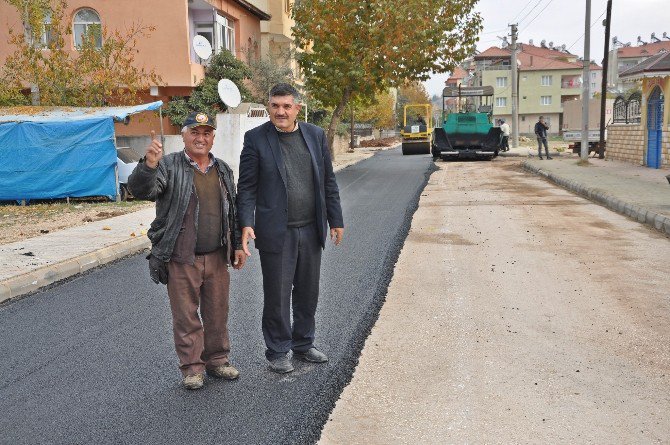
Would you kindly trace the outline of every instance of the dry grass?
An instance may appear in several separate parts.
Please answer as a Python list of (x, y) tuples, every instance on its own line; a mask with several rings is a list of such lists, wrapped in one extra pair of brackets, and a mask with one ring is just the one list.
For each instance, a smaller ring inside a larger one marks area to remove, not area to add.
[(0, 204), (0, 244), (5, 244), (80, 225), (99, 220), (121, 215), (155, 205), (153, 203), (144, 201), (112, 202), (98, 202), (84, 201), (68, 203), (64, 202), (38, 203), (22, 206), (6, 202)]

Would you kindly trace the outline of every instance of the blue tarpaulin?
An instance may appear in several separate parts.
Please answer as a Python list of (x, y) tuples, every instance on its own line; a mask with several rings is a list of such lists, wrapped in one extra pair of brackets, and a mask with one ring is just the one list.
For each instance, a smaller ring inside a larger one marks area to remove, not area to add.
[(7, 109), (0, 111), (0, 200), (47, 199), (71, 197), (106, 196), (111, 199), (117, 195), (115, 170), (117, 161), (114, 139), (114, 121), (123, 119), (128, 115), (142, 111), (156, 109), (162, 105), (161, 101), (134, 107), (118, 107), (87, 109), (55, 109), (32, 114), (10, 114)]

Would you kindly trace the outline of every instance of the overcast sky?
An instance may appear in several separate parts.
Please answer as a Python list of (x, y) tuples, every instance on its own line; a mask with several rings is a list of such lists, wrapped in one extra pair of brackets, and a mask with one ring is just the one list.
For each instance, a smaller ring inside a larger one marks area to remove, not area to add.
[[(581, 56), (584, 54), (584, 40), (586, 0), (480, 0), (476, 7), (483, 17), (483, 28), (477, 48), (480, 52), (492, 46), (500, 46), (501, 40), (496, 37), (510, 34), (508, 24), (518, 23), (519, 41), (527, 43), (530, 38), (538, 46), (543, 39), (559, 46), (565, 43), (571, 53)], [(650, 42), (650, 36), (653, 31), (659, 39), (665, 31), (670, 37), (670, 0), (613, 0), (612, 14), (611, 37), (617, 36), (620, 41), (636, 45), (638, 34), (646, 42)], [(604, 48), (604, 28), (601, 23), (605, 18), (607, 0), (591, 0), (591, 36), (590, 55), (598, 64), (602, 63)], [(433, 75), (430, 80), (425, 82), (429, 95), (440, 94), (449, 74)]]

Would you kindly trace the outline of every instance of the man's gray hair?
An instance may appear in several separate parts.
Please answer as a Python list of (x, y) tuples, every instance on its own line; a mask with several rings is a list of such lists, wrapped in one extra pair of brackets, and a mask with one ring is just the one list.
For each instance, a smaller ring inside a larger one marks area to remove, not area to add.
[[(189, 127), (185, 126), (183, 128), (182, 126), (181, 132), (182, 134), (186, 133), (189, 129)], [(216, 134), (216, 129), (215, 129), (211, 127), (214, 135)]]
[(301, 101), (300, 93), (291, 85), (287, 83), (278, 83), (272, 87), (269, 93), (269, 98), (277, 96), (293, 96), (295, 103), (300, 103)]

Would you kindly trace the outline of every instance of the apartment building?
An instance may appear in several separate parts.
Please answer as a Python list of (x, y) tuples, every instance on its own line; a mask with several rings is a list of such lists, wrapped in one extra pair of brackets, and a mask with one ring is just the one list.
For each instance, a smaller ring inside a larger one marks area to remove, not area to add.
[(652, 33), (652, 41), (648, 43), (643, 41), (638, 36), (638, 46), (633, 46), (629, 43), (622, 43), (614, 36), (612, 44), (613, 48), (609, 53), (607, 82), (609, 90), (621, 93), (639, 87), (640, 81), (629, 77), (621, 78), (620, 74), (625, 71), (631, 69), (647, 59), (660, 53), (670, 51), (670, 39), (665, 32), (661, 40), (657, 38)]
[(279, 64), (290, 67), (296, 80), (300, 78), (300, 72), (295, 55), (296, 48), (293, 39), (292, 28), (295, 24), (291, 13), (295, 0), (248, 0), (253, 4), (262, 10), (267, 12), (272, 16), (269, 20), (261, 22), (261, 36), (260, 49), (261, 57), (265, 59), (272, 60)]
[[(204, 77), (206, 61), (201, 60), (192, 49), (193, 36), (200, 34), (209, 40), (215, 52), (227, 50), (243, 61), (251, 48), (251, 54), (258, 54), (262, 22), (270, 20), (270, 14), (245, 0), (125, 0), (113, 2), (105, 0), (69, 0), (65, 18), (70, 22), (72, 34), (67, 37), (70, 51), (76, 52), (78, 43), (88, 27), (96, 25), (106, 27), (109, 31), (127, 29), (134, 23), (155, 26), (155, 31), (148, 38), (137, 43), (136, 65), (155, 69), (165, 84), (151, 87), (141, 99), (145, 102), (160, 100), (167, 102), (174, 96), (188, 96)], [(8, 40), (8, 29), (22, 29), (21, 19), (16, 9), (5, 2), (0, 2), (0, 57), (1, 64), (14, 49), (6, 44)], [(158, 119), (154, 117), (133, 119), (129, 125), (119, 125), (116, 130), (118, 136), (148, 135), (150, 129), (156, 129)], [(172, 127), (166, 118), (163, 124), (166, 134), (177, 134), (179, 129)]]
[[(561, 48), (539, 47), (531, 44), (519, 43), (517, 56), (518, 72), (519, 130), (520, 134), (532, 134), (534, 126), (541, 114), (550, 124), (550, 134), (559, 134), (562, 122), (562, 105), (565, 101), (579, 99), (582, 92), (582, 61), (575, 55), (569, 53)], [(489, 85), (494, 87), (493, 115), (496, 121), (503, 119), (511, 122), (512, 106), (512, 95), (511, 48), (492, 47), (473, 57), (474, 71), (470, 85)], [(600, 90), (602, 75), (602, 67), (591, 63), (589, 84), (591, 95)]]

